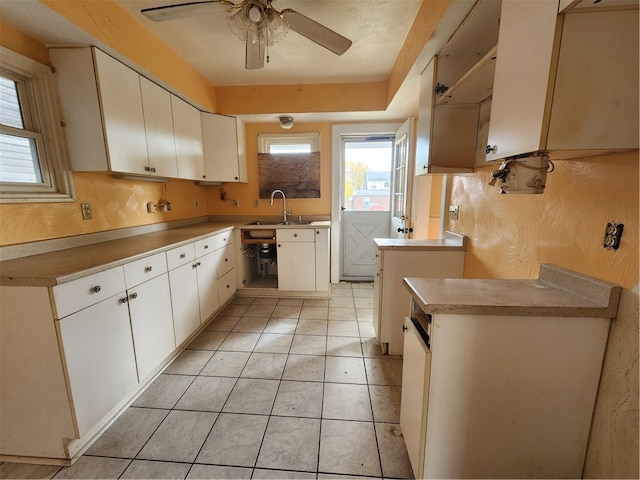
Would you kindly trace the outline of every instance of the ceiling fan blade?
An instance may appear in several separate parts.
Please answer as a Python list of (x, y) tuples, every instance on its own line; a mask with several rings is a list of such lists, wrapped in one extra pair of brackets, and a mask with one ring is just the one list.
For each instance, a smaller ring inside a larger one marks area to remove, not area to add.
[(303, 15), (291, 9), (286, 9), (281, 12), (280, 16), (291, 29), (338, 55), (342, 55), (352, 45), (352, 41), (346, 38), (334, 31)]
[(207, 0), (205, 1), (192, 2), (181, 4), (167, 5), (165, 6), (149, 8), (141, 10), (141, 13), (153, 21), (162, 21), (175, 19), (209, 13), (211, 7), (215, 4), (221, 4), (228, 7), (232, 7), (236, 5), (228, 0)]
[(260, 69), (264, 67), (264, 58), (265, 48), (263, 44), (260, 40), (258, 31), (252, 28), (251, 28), (246, 31), (246, 42), (245, 65), (245, 69)]

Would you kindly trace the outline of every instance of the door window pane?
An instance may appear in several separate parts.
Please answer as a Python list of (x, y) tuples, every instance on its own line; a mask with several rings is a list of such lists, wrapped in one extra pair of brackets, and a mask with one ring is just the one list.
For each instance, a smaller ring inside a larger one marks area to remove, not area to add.
[(393, 147), (393, 140), (388, 137), (374, 138), (368, 139), (345, 139), (344, 150), (345, 171), (344, 176), (344, 193), (343, 206), (346, 211), (390, 211), (390, 187)]

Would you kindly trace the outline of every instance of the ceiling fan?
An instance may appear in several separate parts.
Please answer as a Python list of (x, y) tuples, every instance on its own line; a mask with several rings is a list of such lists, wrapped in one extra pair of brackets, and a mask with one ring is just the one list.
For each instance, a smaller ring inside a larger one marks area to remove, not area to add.
[(272, 0), (243, 0), (236, 4), (228, 0), (206, 0), (144, 9), (140, 12), (152, 21), (164, 21), (211, 12), (211, 7), (217, 8), (217, 4), (227, 7), (229, 27), (241, 39), (245, 41), (245, 69), (258, 69), (264, 67), (265, 49), (282, 39), (290, 29), (326, 48), (336, 54), (341, 56), (353, 43), (348, 39), (315, 21), (291, 9), (275, 10), (272, 5)]

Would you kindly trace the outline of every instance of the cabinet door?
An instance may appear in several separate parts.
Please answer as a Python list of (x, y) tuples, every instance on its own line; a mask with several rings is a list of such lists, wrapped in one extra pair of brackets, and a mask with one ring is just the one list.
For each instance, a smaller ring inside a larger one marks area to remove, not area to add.
[(565, 149), (571, 150), (580, 149), (588, 150), (609, 149), (637, 149), (639, 144), (639, 124), (638, 105), (639, 101), (638, 66), (639, 59), (638, 44), (638, 9), (567, 14), (564, 19), (547, 146), (548, 150)]
[(237, 131), (235, 118), (222, 115), (203, 112), (201, 114), (203, 147), (206, 181), (240, 182)]
[(198, 258), (196, 261), (197, 269), (196, 267), (198, 286), (198, 294), (200, 310), (200, 323), (205, 322), (219, 307), (217, 278), (218, 278), (216, 267), (217, 261), (216, 257), (220, 255), (219, 251)]
[(139, 379), (143, 381), (164, 360), (172, 353), (176, 346), (175, 341), (168, 274), (164, 274), (128, 290), (127, 292)]
[(84, 435), (101, 419), (124, 398), (136, 388), (138, 382), (128, 306), (120, 300), (126, 296), (123, 292), (73, 314), (57, 322), (60, 335), (78, 432), (80, 436)]
[(177, 348), (200, 326), (200, 318), (197, 276), (195, 262), (191, 262), (183, 265), (169, 272), (170, 287), (171, 295), (171, 304), (173, 315), (176, 346)]
[(376, 257), (376, 272), (374, 278), (373, 324), (375, 334), (378, 341), (381, 342), (380, 327), (382, 314), (381, 303), (382, 299), (383, 277), (383, 251), (378, 250)]
[(235, 269), (232, 269), (220, 278), (218, 280), (218, 296), (220, 305), (224, 305), (235, 293), (236, 289), (236, 280)]
[(148, 155), (149, 159), (148, 172), (152, 175), (171, 177), (177, 177), (177, 169), (170, 93), (161, 87), (145, 78), (140, 77), (142, 99)]
[(278, 242), (277, 247), (278, 289), (282, 291), (315, 291), (315, 242)]
[(316, 291), (328, 291), (330, 288), (330, 269), (329, 228), (324, 229), (315, 229), (315, 252), (316, 274), (315, 284), (316, 286)]
[(145, 173), (145, 168), (148, 164), (148, 158), (140, 84), (140, 77), (138, 73), (99, 50), (94, 49), (95, 60), (102, 108), (103, 123), (111, 171), (133, 173)]
[(549, 113), (550, 103), (547, 95), (551, 75), (556, 73), (551, 71), (552, 59), (557, 46), (556, 25), (558, 18), (558, 1), (525, 2), (521, 1), (502, 1), (498, 46), (498, 55), (495, 72), (488, 141), (490, 147), (495, 147), (495, 151), (487, 154), (486, 160), (494, 160), (544, 149), (546, 140), (543, 136)]
[(434, 91), (435, 83), (435, 66), (437, 62), (437, 57), (434, 57), (421, 76), (419, 107), (416, 147), (414, 175), (420, 175), (429, 173), (428, 169), (431, 147), (433, 112), (435, 97)]
[(423, 478), (424, 454), (426, 431), (428, 396), (429, 375), (431, 354), (424, 344), (410, 318), (405, 318), (405, 338), (404, 343), (400, 422), (402, 432), (415, 478)]
[(202, 130), (199, 110), (172, 94), (171, 99), (177, 163), (177, 172), (178, 178), (197, 180), (204, 180), (204, 165), (202, 143)]

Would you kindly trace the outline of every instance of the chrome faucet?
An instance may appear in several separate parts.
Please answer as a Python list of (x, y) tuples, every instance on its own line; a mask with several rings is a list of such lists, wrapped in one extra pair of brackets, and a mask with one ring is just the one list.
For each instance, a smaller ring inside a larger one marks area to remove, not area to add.
[(282, 197), (283, 203), (283, 223), (288, 223), (287, 215), (291, 215), (291, 211), (287, 212), (286, 207), (286, 198), (285, 194), (282, 190), (278, 189), (276, 189), (271, 193), (270, 200), (270, 206), (273, 206), (273, 203), (275, 194), (280, 193)]

